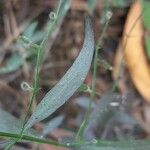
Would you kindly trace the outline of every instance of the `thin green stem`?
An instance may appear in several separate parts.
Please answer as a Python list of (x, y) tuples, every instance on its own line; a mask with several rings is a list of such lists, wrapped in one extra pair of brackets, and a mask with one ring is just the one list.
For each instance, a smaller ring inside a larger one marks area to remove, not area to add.
[[(58, 143), (58, 142), (45, 139), (43, 139), (39, 138), (26, 135), (23, 134), (21, 139), (23, 140), (37, 142), (37, 143), (50, 144), (57, 146), (61, 146), (66, 147), (66, 145), (64, 144)], [(20, 134), (6, 133), (0, 132), (0, 136), (3, 137), (8, 137), (16, 139), (20, 138)]]
[(40, 63), (42, 59), (42, 54), (41, 56), (42, 48), (40, 47), (36, 50), (38, 50), (37, 57), (36, 65), (35, 70), (34, 80), (33, 85), (33, 91), (29, 101), (29, 105), (28, 108), (27, 113), (23, 122), (23, 124), (22, 128), (20, 132), (20, 135), (17, 139), (13, 140), (12, 138), (13, 142), (7, 145), (5, 149), (6, 150), (10, 150), (8, 149), (12, 148), (13, 145), (22, 139), (23, 134), (25, 127), (26, 124), (28, 119), (28, 115), (30, 114), (33, 102), (37, 94), (37, 92), (39, 88), (38, 89), (39, 85), (39, 76), (40, 68), (41, 64)]
[(24, 128), (28, 118), (29, 113), (30, 114), (33, 102), (36, 97), (37, 93), (39, 89), (39, 76), (41, 64), (42, 58), (42, 47), (38, 46), (40, 47), (36, 50), (38, 51), (37, 54), (37, 59), (36, 63), (35, 72), (33, 86), (33, 91), (29, 101), (29, 104), (26, 116), (25, 117), (25, 118), (22, 129), (21, 134), (24, 132)]
[[(42, 62), (43, 54), (43, 50), (46, 42), (49, 36), (53, 31), (54, 28), (58, 21), (58, 18), (55, 18), (56, 19), (52, 21), (54, 22), (50, 22), (50, 24), (48, 28), (48, 33), (47, 31), (46, 35), (42, 41), (40, 45), (36, 45), (36, 44), (32, 43), (32, 45), (34, 44), (34, 48), (36, 48), (37, 52), (37, 59), (35, 68), (35, 72), (33, 84), (33, 89), (32, 94), (29, 101), (29, 104), (26, 116), (25, 117), (22, 128), (20, 132), (20, 136), (18, 136), (18, 138), (14, 140), (13, 138), (12, 140), (13, 142), (7, 145), (6, 150), (9, 150), (14, 144), (22, 139), (24, 131), (25, 131), (25, 126), (28, 120), (28, 117), (31, 111), (32, 106), (33, 102), (36, 97), (37, 93), (39, 89), (39, 77), (40, 69)], [(57, 17), (58, 17), (59, 12), (62, 2), (62, 0), (60, 0), (59, 4), (58, 5), (56, 13), (57, 13)], [(29, 39), (25, 39), (27, 38), (23, 39), (28, 41), (26, 42), (30, 42)]]
[[(79, 146), (83, 144), (88, 144), (89, 142), (80, 141), (80, 142), (63, 143), (62, 143), (55, 141), (47, 139), (40, 138), (27, 135), (24, 135), (23, 133), (21, 140), (30, 141), (43, 144), (50, 144), (55, 146), (66, 147), (70, 147)], [(7, 137), (15, 139), (19, 139), (20, 138), (20, 134), (10, 133), (0, 132), (0, 137)]]
[[(101, 35), (98, 41), (99, 41), (99, 42), (96, 47), (94, 58), (94, 64), (93, 64), (94, 66), (93, 71), (92, 86), (92, 91), (93, 91), (90, 95), (89, 107), (88, 108), (83, 121), (80, 127), (76, 136), (77, 140), (79, 138), (82, 138), (84, 130), (85, 130), (87, 124), (89, 119), (89, 115), (91, 111), (92, 99), (94, 99), (95, 95), (96, 81), (97, 67), (97, 63), (98, 55), (100, 47), (102, 44), (103, 39), (108, 26), (110, 20), (107, 20)], [(129, 35), (133, 29), (136, 24), (136, 23), (141, 16), (142, 15), (141, 13), (135, 21), (133, 25), (129, 31), (128, 35), (126, 36), (130, 36)], [(116, 87), (117, 83), (116, 82), (118, 81), (118, 77), (117, 79), (114, 83), (112, 89), (113, 91)], [(127, 37), (124, 45), (124, 49), (126, 47), (127, 39)]]
[[(150, 145), (149, 142), (150, 144), (150, 139), (136, 140), (131, 140), (121, 141), (123, 142), (119, 141), (99, 140), (95, 139), (96, 143), (91, 140), (92, 141), (82, 141), (69, 143), (63, 144), (65, 143), (59, 143), (59, 142), (47, 139), (44, 139), (30, 136), (26, 135), (23, 135), (22, 138), (22, 140), (35, 142), (38, 143), (44, 144), (48, 144), (60, 147), (66, 147), (70, 148), (75, 147), (79, 147), (85, 145), (85, 146), (88, 145), (99, 146), (99, 149), (101, 149), (101, 147), (106, 147), (106, 150), (108, 146), (111, 147), (113, 148), (111, 149), (123, 147), (129, 149), (133, 148), (133, 149), (137, 147), (141, 147), (141, 149), (144, 148), (145, 145), (146, 147)], [(20, 135), (18, 134), (0, 132), (0, 136), (3, 137), (15, 138), (19, 138)]]
[(62, 5), (62, 0), (59, 0), (58, 6), (56, 11), (56, 15), (57, 17), (60, 11), (61, 3)]
[(93, 70), (92, 85), (92, 93), (91, 91), (90, 96), (89, 105), (87, 111), (85, 115), (82, 123), (81, 124), (76, 136), (76, 139), (82, 138), (83, 134), (89, 119), (89, 115), (91, 111), (92, 107), (92, 100), (94, 99), (96, 92), (95, 93), (96, 89), (96, 84), (97, 68), (97, 63), (98, 55), (100, 48), (100, 47), (102, 44), (103, 39), (106, 31), (108, 27), (109, 21), (108, 19), (105, 24), (101, 35), (98, 41), (98, 43), (95, 50), (94, 60), (93, 67), (94, 65)]

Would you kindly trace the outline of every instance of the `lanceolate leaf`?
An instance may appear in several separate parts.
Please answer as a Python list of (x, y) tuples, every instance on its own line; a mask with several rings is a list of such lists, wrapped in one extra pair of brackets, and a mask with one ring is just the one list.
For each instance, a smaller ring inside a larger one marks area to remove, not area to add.
[[(22, 126), (23, 122), (10, 114), (10, 113), (7, 112), (2, 109), (0, 109), (0, 132), (3, 133), (1, 132), (5, 133), (3, 132), (8, 133), (16, 134), (20, 133)], [(31, 129), (26, 132), (25, 133), (26, 135), (30, 135), (34, 136), (32, 135), (36, 136), (37, 135), (33, 129)]]
[(96, 6), (97, 0), (87, 0), (88, 10), (90, 14), (93, 14), (94, 10)]
[(44, 119), (50, 115), (67, 101), (81, 85), (84, 81), (87, 74), (90, 68), (93, 55), (94, 51), (94, 40), (93, 31), (91, 26), (91, 22), (89, 18), (86, 18), (85, 23), (85, 37), (84, 41), (83, 46), (79, 55), (71, 67), (66, 73), (60, 81), (56, 84), (54, 88), (53, 88), (47, 93), (30, 118), (25, 127), (25, 129), (27, 129), (31, 127), (36, 123)]
[(11, 56), (7, 61), (5, 66), (1, 68), (0, 69), (0, 74), (10, 73), (16, 71), (22, 66), (23, 62), (23, 61), (22, 57), (18, 54), (15, 54)]
[(15, 133), (19, 133), (22, 125), (21, 121), (20, 121), (16, 118), (7, 112), (1, 109), (0, 110), (0, 132), (5, 132), (9, 133), (7, 132)]

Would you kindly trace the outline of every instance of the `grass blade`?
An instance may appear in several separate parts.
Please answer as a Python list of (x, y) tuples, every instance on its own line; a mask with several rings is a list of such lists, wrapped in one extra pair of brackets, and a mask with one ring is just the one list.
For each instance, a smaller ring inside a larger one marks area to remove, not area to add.
[(89, 18), (86, 18), (85, 25), (85, 37), (83, 47), (79, 55), (76, 59), (72, 66), (70, 68), (58, 83), (47, 93), (30, 118), (25, 127), (25, 129), (27, 129), (31, 127), (36, 123), (44, 119), (50, 115), (67, 101), (81, 85), (83, 83), (90, 68), (93, 56), (94, 50), (94, 38), (93, 31), (91, 26), (91, 22)]

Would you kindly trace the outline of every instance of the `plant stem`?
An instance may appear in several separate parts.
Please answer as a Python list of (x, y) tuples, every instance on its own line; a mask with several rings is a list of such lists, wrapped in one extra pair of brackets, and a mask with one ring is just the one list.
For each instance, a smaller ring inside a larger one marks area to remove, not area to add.
[[(31, 141), (33, 142), (45, 144), (50, 144), (55, 146), (66, 147), (70, 147), (79, 146), (86, 143), (88, 144), (88, 142), (82, 142), (84, 141), (70, 143), (63, 144), (65, 143), (59, 143), (59, 142), (47, 139), (44, 139), (36, 137), (25, 135), (23, 133), (21, 140)], [(0, 136), (3, 137), (7, 137), (15, 139), (19, 139), (20, 138), (20, 134), (10, 133), (0, 132)]]
[(90, 97), (88, 109), (87, 110), (82, 123), (81, 124), (76, 136), (76, 139), (82, 138), (83, 136), (83, 134), (89, 119), (89, 115), (91, 111), (92, 107), (92, 100), (94, 99), (95, 95), (96, 88), (96, 84), (97, 68), (97, 63), (98, 55), (100, 48), (100, 47), (102, 44), (103, 39), (109, 23), (109, 20), (107, 20), (105, 24), (101, 35), (98, 41), (99, 41), (97, 45), (95, 50), (94, 61), (93, 66), (94, 66), (93, 70), (92, 85), (92, 92), (90, 93)]
[[(53, 22), (50, 22), (50, 24), (48, 28), (48, 30), (45, 36), (40, 44), (41, 45), (37, 45), (33, 43), (31, 44), (35, 46), (33, 47), (36, 48), (37, 52), (37, 59), (35, 68), (35, 72), (33, 84), (33, 89), (32, 94), (29, 101), (29, 104), (26, 116), (25, 117), (22, 128), (20, 132), (20, 136), (18, 136), (18, 138), (14, 140), (13, 138), (12, 140), (13, 142), (8, 145), (5, 149), (5, 150), (9, 150), (14, 144), (22, 139), (24, 131), (25, 131), (25, 126), (28, 120), (28, 117), (31, 111), (33, 101), (36, 97), (37, 93), (39, 89), (39, 77), (40, 69), (42, 62), (43, 54), (43, 50), (46, 42), (48, 38), (52, 33), (58, 22), (58, 18), (59, 20), (58, 15), (60, 12), (61, 14), (60, 9), (60, 8), (62, 4), (62, 0), (60, 0), (58, 4), (57, 11), (56, 13), (57, 17)], [(26, 39), (24, 40), (28, 40), (30, 39)], [(64, 9), (63, 11), (65, 11)], [(29, 40), (28, 42), (30, 42)]]
[(23, 134), (25, 127), (26, 124), (28, 119), (28, 115), (30, 114), (32, 106), (33, 101), (35, 98), (37, 94), (37, 92), (39, 88), (38, 89), (39, 85), (39, 75), (41, 63), (42, 57), (42, 53), (41, 55), (42, 51), (42, 47), (38, 46), (40, 47), (36, 50), (38, 51), (37, 55), (37, 59), (36, 63), (35, 72), (33, 86), (33, 91), (29, 101), (29, 105), (28, 108), (27, 113), (23, 122), (23, 124), (22, 128), (20, 132), (20, 135), (17, 139), (13, 140), (12, 138), (13, 142), (6, 146), (5, 150), (9, 150), (14, 144), (22, 139)]

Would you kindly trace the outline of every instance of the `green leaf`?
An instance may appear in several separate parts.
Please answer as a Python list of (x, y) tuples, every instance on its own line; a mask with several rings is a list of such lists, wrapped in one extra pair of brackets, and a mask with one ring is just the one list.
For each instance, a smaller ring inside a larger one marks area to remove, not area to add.
[(83, 47), (79, 55), (71, 67), (57, 84), (47, 93), (30, 118), (25, 127), (27, 129), (31, 127), (36, 123), (44, 119), (50, 115), (66, 102), (75, 92), (81, 85), (83, 83), (90, 68), (93, 56), (94, 50), (94, 40), (93, 31), (91, 26), (91, 22), (89, 18), (86, 18), (85, 23), (85, 37)]
[(87, 0), (88, 10), (90, 14), (93, 14), (93, 12), (96, 6), (97, 0)]
[(31, 39), (34, 34), (37, 27), (38, 23), (36, 20), (35, 22), (31, 23), (25, 30), (23, 34), (25, 36)]
[(110, 63), (103, 59), (98, 59), (97, 62), (98, 60), (98, 65), (106, 70), (112, 70), (112, 65), (111, 67)]
[(149, 20), (150, 16), (150, 10), (149, 5), (150, 7), (150, 1), (143, 0), (142, 3), (143, 1), (143, 19), (145, 28), (150, 31), (150, 18)]
[(23, 61), (22, 57), (18, 54), (13, 54), (7, 61), (5, 66), (1, 68), (0, 69), (0, 74), (10, 73), (16, 71), (22, 66), (23, 62)]
[(41, 41), (43, 40), (41, 39), (43, 39), (45, 34), (44, 31), (37, 31), (36, 28), (37, 30), (37, 26), (38, 24), (36, 20), (35, 22), (31, 23), (26, 29), (23, 34), (23, 36), (27, 37), (27, 38), (32, 40), (33, 43), (37, 43)]
[(4, 141), (0, 141), (0, 150), (3, 149), (5, 149), (3, 148), (12, 142), (8, 140), (2, 140)]
[(69, 9), (70, 5), (70, 1), (68, 0), (61, 0), (60, 3), (60, 8), (57, 9), (57, 19), (56, 20), (58, 21), (62, 19), (63, 19), (63, 18), (66, 14)]
[(44, 37), (45, 34), (44, 31), (37, 31), (39, 32), (35, 32), (32, 37), (33, 38), (31, 38), (33, 43), (36, 43), (41, 42)]
[(21, 126), (22, 125), (21, 121), (20, 121), (16, 118), (7, 112), (1, 109), (0, 110), (0, 132), (5, 132), (9, 133), (9, 132), (13, 133), (17, 133), (20, 132)]
[[(7, 112), (2, 109), (0, 109), (0, 132), (2, 132), (16, 134), (21, 132), (21, 130), (23, 122), (10, 114), (10, 113)], [(30, 129), (27, 133), (26, 131), (26, 134), (34, 136), (32, 135), (35, 135), (35, 131), (31, 130)]]
[(84, 92), (88, 90), (89, 86), (83, 83), (78, 89), (79, 92)]

